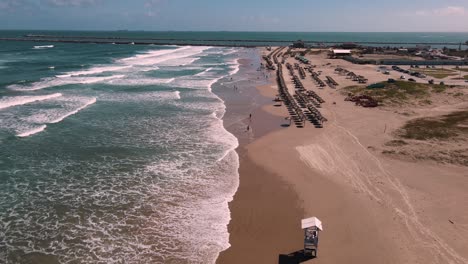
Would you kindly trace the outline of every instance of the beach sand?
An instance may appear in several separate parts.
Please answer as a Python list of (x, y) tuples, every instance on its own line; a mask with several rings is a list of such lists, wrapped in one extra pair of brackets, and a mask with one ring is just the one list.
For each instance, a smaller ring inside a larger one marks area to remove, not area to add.
[[(251, 126), (253, 137), (248, 141), (242, 141), (238, 151), (240, 158), (240, 186), (230, 206), (232, 219), (229, 227), (231, 247), (220, 254), (217, 263), (278, 263), (279, 254), (291, 253), (302, 249), (303, 234), (300, 225), (300, 219), (315, 216), (323, 221), (324, 230), (320, 235), (319, 255), (311, 263), (467, 263), (468, 255), (466, 249), (468, 233), (468, 203), (466, 167), (442, 164), (428, 161), (414, 162), (392, 158), (382, 154), (382, 146), (389, 140), (393, 139), (392, 133), (411, 118), (394, 111), (356, 107), (352, 102), (344, 102), (344, 97), (339, 91), (327, 87), (323, 90), (317, 89), (311, 81), (307, 80), (303, 83), (312, 88), (327, 101), (320, 110), (329, 121), (325, 123), (323, 129), (316, 129), (309, 122), (305, 128), (285, 127), (287, 112), (284, 107), (274, 107), (272, 101), (277, 91), (274, 83), (256, 88), (263, 97), (270, 98), (255, 109)], [(386, 76), (374, 74), (374, 69), (365, 67), (354, 70), (371, 79), (385, 80)], [(325, 66), (330, 60), (314, 57), (313, 61), (322, 66), (326, 75), (332, 75), (334, 65)], [(340, 84), (350, 81), (334, 74), (333, 76)]]

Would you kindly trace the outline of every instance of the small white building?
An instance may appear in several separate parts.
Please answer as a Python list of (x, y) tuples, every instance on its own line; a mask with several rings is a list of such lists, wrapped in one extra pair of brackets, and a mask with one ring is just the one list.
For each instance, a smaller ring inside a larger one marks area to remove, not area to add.
[(351, 51), (352, 50), (338, 49), (332, 49), (330, 55), (330, 57), (337, 58), (337, 57), (350, 56), (352, 54)]
[(351, 50), (335, 49), (334, 48), (333, 53), (336, 56), (351, 55)]

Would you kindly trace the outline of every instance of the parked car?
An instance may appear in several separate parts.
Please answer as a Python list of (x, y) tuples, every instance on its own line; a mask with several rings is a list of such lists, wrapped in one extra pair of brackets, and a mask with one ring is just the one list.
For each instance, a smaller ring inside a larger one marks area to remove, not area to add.
[(401, 76), (400, 77), (401, 80), (405, 80), (407, 78), (403, 75)]
[(416, 80), (412, 78), (411, 78), (407, 80), (411, 82), (416, 82)]
[(432, 79), (427, 82), (430, 84), (434, 84), (434, 80)]
[(395, 83), (396, 82), (395, 79), (390, 78), (390, 80), (389, 78), (387, 82), (390, 83)]

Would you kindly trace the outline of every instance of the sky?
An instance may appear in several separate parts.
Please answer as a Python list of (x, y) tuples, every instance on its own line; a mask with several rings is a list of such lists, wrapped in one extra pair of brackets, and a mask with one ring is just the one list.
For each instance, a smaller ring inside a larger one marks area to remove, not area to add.
[(346, 0), (236, 0), (0, 0), (0, 29), (38, 29), (61, 30), (111, 30), (186, 31), (274, 31), (319, 32), (325, 31), (338, 32), (468, 32), (468, 0)]

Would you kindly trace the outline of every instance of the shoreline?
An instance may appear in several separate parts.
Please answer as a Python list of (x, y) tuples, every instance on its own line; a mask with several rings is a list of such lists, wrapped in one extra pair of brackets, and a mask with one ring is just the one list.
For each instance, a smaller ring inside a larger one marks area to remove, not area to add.
[[(263, 137), (282, 129), (281, 124), (285, 121), (283, 116), (270, 114), (268, 110), (271, 105), (272, 99), (276, 92), (272, 87), (277, 85), (270, 78), (267, 83), (244, 89), (255, 88), (245, 92), (243, 103), (229, 97), (218, 94), (226, 103), (226, 116), (242, 113), (245, 117), (242, 124), (250, 126), (250, 131), (236, 129), (236, 125), (226, 125), (226, 130), (235, 135), (239, 141), (239, 146), (236, 150), (239, 157), (239, 186), (229, 206), (231, 220), (228, 226), (230, 248), (220, 253), (216, 263), (269, 263), (277, 261), (278, 256), (270, 253), (273, 252), (290, 253), (293, 249), (301, 246), (302, 230), (298, 229), (297, 219), (301, 219), (304, 214), (298, 197), (292, 187), (278, 175), (267, 170), (252, 159), (249, 147)], [(252, 122), (248, 122), (248, 114), (244, 108), (252, 107), (251, 100), (255, 101), (252, 113)], [(241, 68), (248, 68), (249, 61), (240, 59)], [(282, 227), (276, 232), (269, 232), (275, 226)], [(264, 222), (269, 224), (264, 226)]]
[[(322, 263), (402, 263), (395, 254), (398, 250), (391, 236), (379, 229), (380, 224), (398, 228), (385, 220), (392, 217), (387, 211), (375, 207), (370, 200), (361, 197), (351, 190), (313, 170), (301, 156), (296, 147), (308, 145), (330, 129), (317, 129), (308, 124), (305, 128), (283, 127), (289, 114), (284, 107), (274, 107), (272, 101), (277, 93), (273, 72), (269, 72), (270, 78), (268, 84), (255, 86), (251, 93), (263, 99), (254, 108), (252, 122), (253, 136), (246, 138), (244, 133), (225, 127), (239, 139), (239, 146), (236, 150), (239, 156), (239, 186), (230, 205), (231, 220), (228, 226), (230, 247), (219, 254), (216, 263), (277, 263), (280, 254), (289, 254), (303, 249), (303, 232), (300, 227), (300, 219), (316, 216), (322, 220), (326, 231), (321, 240), (321, 257), (312, 261)], [(226, 99), (226, 115), (240, 110)], [(339, 247), (340, 252), (334, 252)]]

